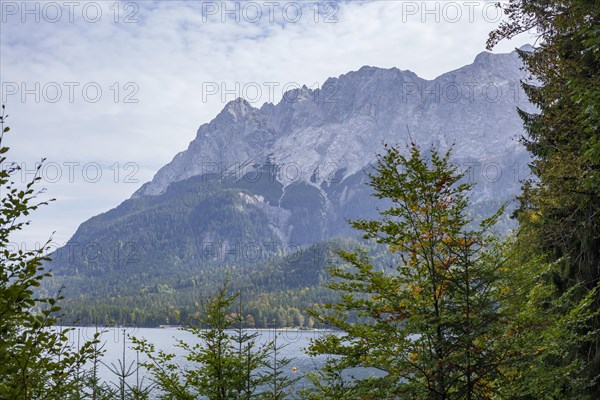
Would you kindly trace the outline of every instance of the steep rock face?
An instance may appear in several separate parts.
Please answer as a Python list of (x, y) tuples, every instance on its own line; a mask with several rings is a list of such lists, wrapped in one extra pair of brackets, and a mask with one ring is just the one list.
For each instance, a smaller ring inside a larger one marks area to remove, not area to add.
[[(214, 248), (231, 255), (250, 244), (266, 252), (286, 244), (302, 245), (353, 234), (347, 223), (348, 219), (375, 217), (381, 204), (369, 194), (368, 172), (383, 143), (404, 144), (412, 139), (425, 149), (432, 145), (443, 150), (454, 144), (453, 160), (467, 173), (465, 179), (479, 182), (473, 196), (473, 213), (486, 215), (516, 195), (527, 170), (528, 155), (515, 138), (524, 132), (516, 107), (533, 111), (518, 83), (526, 76), (517, 53), (506, 54), (480, 53), (473, 63), (430, 80), (423, 80), (410, 71), (366, 67), (328, 80), (317, 91), (304, 87), (287, 92), (278, 104), (268, 103), (257, 109), (242, 99), (231, 102), (209, 123), (202, 125), (187, 150), (180, 153), (118, 208), (84, 222), (71, 240), (83, 249), (88, 242), (110, 254), (135, 250), (137, 265), (144, 265), (144, 272), (161, 276), (183, 270), (206, 268), (214, 257)], [(123, 265), (122, 259), (90, 260), (89, 254), (82, 252), (61, 261), (61, 271), (91, 271), (128, 269), (135, 270), (135, 266)]]
[[(435, 146), (444, 150), (454, 144), (454, 158), (468, 173), (468, 179), (479, 182), (474, 201), (482, 202), (507, 198), (516, 193), (527, 169), (528, 157), (515, 138), (523, 131), (516, 111), (517, 107), (533, 111), (520, 87), (520, 80), (526, 77), (517, 53), (493, 54), (485, 52), (478, 55), (473, 63), (432, 80), (420, 79), (414, 72), (365, 66), (358, 70), (327, 80), (320, 89), (312, 90), (305, 87), (288, 91), (277, 105), (267, 103), (256, 109), (243, 99), (228, 103), (212, 122), (202, 125), (187, 150), (176, 155), (172, 162), (160, 169), (153, 179), (134, 193), (133, 198), (160, 195), (173, 183), (204, 174), (217, 174), (243, 180), (268, 161), (277, 171), (271, 178), (282, 184), (284, 194), (288, 188), (298, 188), (295, 193), (319, 191), (320, 195), (306, 196), (303, 210), (296, 204), (292, 211), (282, 199), (264, 204), (278, 218), (272, 222), (280, 237), (305, 243), (315, 239), (337, 235), (346, 230), (344, 219), (375, 210), (365, 185), (365, 172), (384, 143), (403, 144), (412, 139), (424, 147)], [(359, 210), (352, 201), (359, 199), (362, 206)], [(299, 225), (311, 225), (310, 233)], [(282, 218), (282, 213), (291, 213), (290, 217)]]
[(258, 110), (242, 99), (228, 103), (215, 120), (201, 126), (187, 150), (180, 153), (171, 162), (160, 169), (153, 179), (137, 191), (133, 197), (162, 194), (171, 183), (214, 171), (230, 168), (245, 171), (245, 166), (270, 161), (283, 168), (283, 176), (277, 177), (285, 186), (300, 181), (318, 185), (329, 180), (337, 171), (344, 169), (342, 179), (357, 173), (372, 161), (382, 142), (403, 143), (410, 137), (424, 147), (430, 144), (446, 147), (455, 142), (457, 159), (487, 160), (522, 151), (518, 143), (511, 139), (523, 130), (515, 107), (529, 108), (518, 82), (524, 77), (518, 56), (515, 52), (507, 54), (480, 53), (472, 64), (442, 75), (431, 81), (424, 80), (409, 71), (368, 67), (326, 80), (321, 89), (311, 90), (305, 87), (287, 92), (278, 104), (265, 104)]

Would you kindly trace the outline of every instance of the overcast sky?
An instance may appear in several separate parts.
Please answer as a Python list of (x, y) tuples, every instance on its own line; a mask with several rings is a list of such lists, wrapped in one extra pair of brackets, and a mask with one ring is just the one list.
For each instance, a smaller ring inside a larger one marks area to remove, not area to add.
[[(117, 206), (188, 145), (200, 125), (210, 121), (228, 101), (244, 96), (257, 106), (265, 102), (278, 103), (284, 90), (304, 84), (315, 89), (331, 76), (337, 76), (365, 65), (410, 70), (427, 80), (472, 62), (476, 55), (485, 50), (486, 35), (498, 25), (501, 16), (491, 2), (481, 1), (391, 1), (313, 2), (257, 1), (237, 2), (161, 1), (29, 2), (0, 0), (0, 60), (1, 102), (6, 105), (11, 131), (5, 139), (11, 147), (11, 157), (30, 171), (43, 156), (47, 158), (42, 184), (57, 201), (34, 214), (31, 228), (12, 239), (30, 247), (47, 239), (54, 230), (54, 243), (64, 244), (84, 220)], [(527, 34), (498, 46), (495, 52), (508, 52), (534, 40)], [(21, 180), (31, 177), (31, 172), (22, 172)]]

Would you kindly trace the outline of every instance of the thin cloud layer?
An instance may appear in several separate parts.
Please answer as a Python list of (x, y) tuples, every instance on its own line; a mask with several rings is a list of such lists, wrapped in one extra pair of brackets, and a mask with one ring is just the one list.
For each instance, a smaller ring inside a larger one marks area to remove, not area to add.
[[(193, 2), (159, 1), (145, 2), (2, 2), (0, 12), (0, 61), (1, 101), (7, 105), (11, 134), (8, 138), (13, 156), (30, 171), (41, 157), (47, 157), (53, 168), (47, 169), (44, 183), (49, 195), (59, 200), (35, 217), (34, 229), (14, 239), (18, 242), (42, 242), (55, 230), (54, 241), (64, 244), (83, 220), (114, 207), (131, 194), (193, 139), (199, 125), (210, 121), (228, 101), (244, 96), (256, 106), (280, 100), (284, 90), (304, 85), (316, 89), (327, 79), (367, 65), (408, 69), (427, 79), (470, 63), (484, 48), (487, 35), (499, 22), (497, 11), (491, 2), (413, 2), (403, 1), (325, 2)], [(505, 52), (533, 40), (526, 34), (508, 43), (503, 43), (496, 51)], [(101, 170), (100, 180), (92, 174)]]

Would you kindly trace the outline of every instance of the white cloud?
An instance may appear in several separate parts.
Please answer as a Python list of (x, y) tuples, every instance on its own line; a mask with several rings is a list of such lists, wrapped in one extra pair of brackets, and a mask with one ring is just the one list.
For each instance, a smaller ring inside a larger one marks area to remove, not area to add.
[[(3, 1), (0, 22), (0, 80), (6, 90), (11, 83), (17, 84), (19, 93), (9, 96), (4, 89), (12, 133), (8, 138), (14, 157), (30, 166), (43, 156), (56, 163), (101, 163), (105, 174), (110, 175), (109, 165), (131, 162), (139, 166), (136, 184), (103, 179), (96, 183), (87, 182), (80, 174), (71, 182), (65, 178), (56, 183), (46, 182), (50, 195), (59, 200), (34, 217), (34, 230), (19, 236), (20, 241), (41, 241), (56, 229), (55, 241), (65, 242), (84, 220), (119, 204), (192, 140), (199, 125), (210, 121), (228, 101), (257, 86), (261, 87), (263, 97), (255, 103), (280, 100), (284, 84), (297, 83), (314, 87), (330, 76), (337, 76), (365, 65), (409, 69), (428, 79), (470, 63), (484, 48), (487, 35), (496, 25), (490, 3), (433, 2), (380, 1), (321, 3), (317, 15), (314, 2), (294, 3), (281, 1), (278, 7), (262, 1), (239, 3), (238, 23), (235, 14), (220, 14), (224, 8), (235, 9), (235, 2), (178, 2), (172, 1), (136, 2), (87, 2), (76, 3), (70, 23), (68, 6), (63, 2), (28, 2), (30, 14), (23, 13), (24, 2)], [(203, 90), (211, 83), (235, 91), (222, 98), (221, 93), (203, 97)], [(502, 43), (497, 50), (503, 53), (532, 40), (524, 35), (509, 43)], [(34, 90), (38, 82), (40, 102), (31, 93), (21, 100), (21, 85)], [(270, 98), (266, 82), (278, 82), (274, 98)], [(62, 5), (62, 17), (54, 23), (48, 21), (55, 19), (54, 4)], [(295, 4), (302, 4), (302, 17), (294, 23)], [(57, 85), (62, 91), (62, 96), (55, 104), (46, 100), (55, 98)], [(97, 103), (91, 102), (97, 86), (103, 94)], [(103, 10), (99, 21), (92, 24), (97, 6)], [(260, 20), (254, 23), (247, 19), (255, 19), (257, 6), (263, 11)], [(74, 88), (73, 101), (69, 101), (69, 84)], [(337, 19), (337, 23), (325, 23), (326, 16)], [(461, 6), (461, 18), (451, 12)], [(138, 23), (124, 23), (127, 15)], [(81, 90), (87, 84), (87, 99)], [(138, 103), (126, 103), (127, 96)]]

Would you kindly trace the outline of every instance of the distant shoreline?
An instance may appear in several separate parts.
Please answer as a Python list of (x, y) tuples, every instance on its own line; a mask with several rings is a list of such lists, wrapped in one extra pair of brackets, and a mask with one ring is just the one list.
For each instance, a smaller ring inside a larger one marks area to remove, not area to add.
[[(95, 325), (54, 325), (54, 327), (70, 329), (87, 328), (97, 328), (98, 330), (109, 329), (156, 329), (173, 330), (187, 327), (187, 325), (163, 325), (147, 327), (145, 326), (127, 326), (113, 325), (109, 326)], [(246, 327), (243, 329), (255, 331), (272, 331), (276, 330), (278, 331), (319, 332), (336, 331), (335, 329), (327, 328), (308, 328), (286, 327), (258, 328), (250, 327)], [(236, 330), (235, 326), (227, 329), (228, 330)]]
[[(278, 328), (280, 327), (266, 328), (254, 328), (248, 327), (243, 329), (258, 331), (271, 331), (275, 330), (282, 331), (305, 331), (309, 332), (318, 331), (331, 331), (334, 329), (326, 328), (304, 328), (284, 327)], [(157, 329), (174, 329), (185, 328), (185, 325), (160, 325)], [(226, 330), (236, 330), (233, 327)]]

